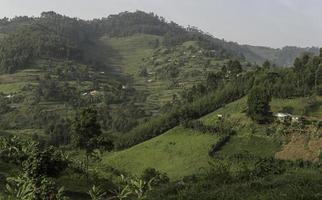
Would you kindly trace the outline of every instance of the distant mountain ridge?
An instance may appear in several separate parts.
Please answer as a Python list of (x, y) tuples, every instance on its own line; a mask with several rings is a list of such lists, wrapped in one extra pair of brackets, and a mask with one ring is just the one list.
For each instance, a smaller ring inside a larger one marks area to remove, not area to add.
[[(319, 49), (315, 47), (307, 48), (303, 48), (287, 46), (281, 49), (276, 49), (268, 47), (245, 45), (241, 45), (235, 42), (228, 42), (222, 39), (219, 39), (214, 36), (204, 32), (198, 28), (192, 27), (184, 27), (179, 25), (172, 21), (168, 22), (164, 18), (154, 14), (141, 11), (131, 12), (124, 12), (99, 19), (95, 19), (86, 21), (57, 14), (51, 11), (42, 13), (40, 17), (33, 17), (21, 16), (10, 19), (6, 18), (0, 19), (0, 35), (11, 33), (24, 26), (45, 21), (46, 25), (56, 24), (57, 20), (64, 20), (70, 22), (69, 27), (64, 27), (64, 29), (72, 27), (73, 31), (83, 39), (90, 35), (94, 36), (107, 35), (114, 37), (122, 37), (140, 33), (156, 35), (164, 37), (163, 42), (167, 45), (174, 45), (181, 44), (190, 40), (196, 40), (203, 44), (203, 47), (214, 50), (227, 57), (241, 59), (245, 60), (252, 63), (262, 64), (264, 61), (268, 60), (278, 66), (292, 66), (295, 58), (302, 55), (306, 52), (318, 55)], [(60, 26), (56, 28), (60, 31), (63, 30)], [(80, 35), (80, 29), (83, 29)]]
[(259, 63), (261, 63), (266, 60), (268, 60), (272, 62), (278, 66), (292, 66), (294, 61), (296, 57), (300, 56), (305, 53), (309, 53), (311, 54), (318, 55), (319, 51), (319, 48), (315, 47), (311, 47), (303, 48), (292, 46), (287, 46), (280, 49), (276, 49), (268, 47), (259, 46), (243, 45), (244, 48), (247, 49), (253, 53), (254, 54), (247, 54), (247, 52), (244, 53), (244, 55), (248, 61)]

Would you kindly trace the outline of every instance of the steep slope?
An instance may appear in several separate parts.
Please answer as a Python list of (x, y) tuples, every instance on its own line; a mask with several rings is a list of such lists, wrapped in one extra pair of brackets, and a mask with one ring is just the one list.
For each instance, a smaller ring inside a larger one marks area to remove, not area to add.
[(160, 136), (147, 141), (127, 150), (110, 154), (103, 158), (102, 166), (109, 165), (113, 167), (135, 175), (139, 175), (147, 168), (151, 167), (167, 173), (171, 179), (176, 180), (188, 175), (202, 173), (208, 165), (210, 158), (208, 155), (208, 151), (213, 143), (214, 144), (218, 138), (210, 135), (205, 135), (196, 131), (182, 128), (183, 127), (177, 127)]
[[(174, 95), (179, 96), (184, 89), (190, 88), (195, 84), (200, 83), (204, 81), (208, 73), (221, 71), (219, 70), (228, 60), (206, 55), (206, 50), (199, 46), (197, 41), (189, 41), (175, 47), (169, 48), (162, 46), (163, 37), (154, 35), (142, 34), (122, 37), (115, 37), (103, 36), (97, 42), (99, 48), (91, 49), (87, 52), (95, 52), (96, 57), (107, 66), (109, 66), (117, 70), (119, 75), (128, 76), (130, 79), (124, 79), (123, 85), (132, 87), (146, 95), (146, 102), (136, 102), (148, 112), (158, 114), (161, 107), (166, 103), (172, 99)], [(167, 76), (172, 69), (177, 73), (174, 77)], [(146, 70), (144, 75), (142, 70)]]

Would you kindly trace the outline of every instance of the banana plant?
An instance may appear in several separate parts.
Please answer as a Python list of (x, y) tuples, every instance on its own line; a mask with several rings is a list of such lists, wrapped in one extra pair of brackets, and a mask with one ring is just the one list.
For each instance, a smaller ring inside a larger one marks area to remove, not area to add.
[(34, 198), (34, 186), (31, 180), (24, 176), (18, 177), (11, 177), (7, 179), (8, 183), (6, 186), (7, 193), (9, 194), (7, 198), (7, 199), (12, 200), (30, 200)]
[(93, 185), (91, 189), (90, 189), (88, 193), (90, 196), (92, 200), (103, 200), (106, 195), (106, 191), (105, 193), (100, 186), (97, 186)]

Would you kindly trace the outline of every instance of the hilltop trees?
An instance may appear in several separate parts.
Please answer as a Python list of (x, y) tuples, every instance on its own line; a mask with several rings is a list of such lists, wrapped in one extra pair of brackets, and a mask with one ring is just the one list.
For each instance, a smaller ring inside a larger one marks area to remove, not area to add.
[(34, 58), (41, 57), (68, 58), (67, 59), (73, 58), (77, 59), (81, 56), (80, 50), (76, 48), (76, 46), (71, 44), (66, 38), (59, 36), (52, 32), (46, 32), (43, 28), (36, 26), (32, 26), (28, 27), (24, 27), (15, 32), (10, 34), (5, 40), (1, 41), (0, 46), (0, 73), (12, 73), (19, 69), (23, 68), (27, 64)]
[(264, 88), (260, 87), (255, 87), (255, 88), (251, 90), (250, 94), (249, 94), (247, 102), (248, 108), (247, 114), (255, 121), (261, 124), (262, 124), (270, 122), (271, 118), (270, 106), (269, 104), (271, 100), (271, 97)]
[(1, 41), (0, 46), (0, 73), (11, 73), (23, 67), (35, 58), (44, 57), (49, 57), (65, 59), (82, 59), (82, 45), (91, 40), (93, 31), (85, 21), (74, 19), (51, 12), (42, 13), (41, 18), (28, 18), (28, 23), (24, 26), (17, 26), (17, 30), (8, 34), (8, 37)]

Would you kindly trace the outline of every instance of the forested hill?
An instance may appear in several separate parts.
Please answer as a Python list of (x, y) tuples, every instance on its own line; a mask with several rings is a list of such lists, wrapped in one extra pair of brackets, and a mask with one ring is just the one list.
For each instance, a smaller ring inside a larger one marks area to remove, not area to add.
[[(43, 12), (40, 17), (33, 17), (21, 16), (10, 19), (6, 18), (0, 19), (0, 39), (7, 35), (7, 38), (1, 46), (0, 53), (2, 64), (0, 64), (0, 71), (5, 72), (9, 72), (15, 68), (20, 66), (24, 62), (35, 56), (40, 56), (39, 50), (45, 52), (40, 54), (49, 54), (56, 57), (65, 57), (81, 59), (82, 48), (85, 43), (104, 35), (112, 37), (121, 37), (130, 36), (136, 34), (149, 34), (163, 37), (163, 44), (166, 46), (173, 46), (192, 40), (197, 41), (206, 49), (215, 51), (225, 57), (231, 57), (246, 60), (250, 62), (262, 64), (266, 59), (279, 66), (290, 66), (295, 58), (308, 51), (315, 54), (319, 53), (317, 48), (308, 48), (286, 47), (282, 49), (244, 45), (219, 39), (208, 34), (194, 27), (183, 27), (173, 22), (168, 22), (163, 18), (151, 13), (147, 13), (140, 11), (134, 12), (125, 12), (99, 19), (95, 19), (87, 21), (58, 14), (54, 12)], [(7, 57), (11, 58), (15, 57), (18, 59), (8, 61)], [(28, 52), (22, 51), (18, 49), (28, 49)]]
[(0, 56), (1, 59), (0, 68), (1, 73), (11, 73), (25, 66), (29, 62), (35, 58), (44, 57), (48, 57), (79, 60), (78, 61), (82, 60), (87, 56), (83, 56), (84, 50), (84, 45), (88, 46), (93, 41), (103, 35), (118, 37), (127, 36), (139, 33), (146, 34), (160, 35), (164, 36), (164, 43), (168, 45), (175, 45), (191, 39), (201, 34), (189, 31), (173, 23), (167, 23), (161, 18), (152, 14), (147, 14), (143, 12), (129, 13), (123, 13), (98, 20), (86, 21), (57, 14), (53, 12), (43, 12), (40, 17), (33, 18), (27, 17), (17, 17), (10, 20), (6, 18), (2, 19), (0, 23), (0, 30), (2, 34), (7, 34), (0, 44)]

